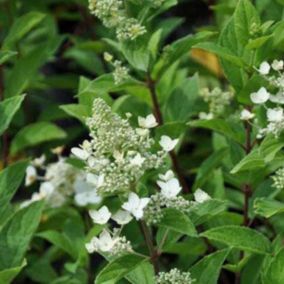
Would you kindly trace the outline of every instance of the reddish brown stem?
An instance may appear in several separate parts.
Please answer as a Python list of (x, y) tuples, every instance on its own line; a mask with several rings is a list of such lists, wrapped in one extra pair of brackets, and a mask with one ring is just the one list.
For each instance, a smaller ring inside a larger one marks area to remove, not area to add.
[[(149, 73), (147, 75), (147, 85), (150, 92), (151, 98), (153, 105), (154, 114), (159, 125), (163, 125), (164, 121), (163, 122), (163, 117), (158, 100), (158, 98), (156, 92), (156, 83), (151, 77)], [(189, 193), (190, 191), (179, 164), (176, 153), (172, 150), (169, 154), (169, 155), (171, 159), (173, 169), (175, 172), (183, 189), (184, 194), (185, 193)]]
[(142, 220), (139, 224), (140, 224), (140, 227), (143, 234), (146, 245), (147, 245), (150, 256), (150, 260), (154, 268), (156, 274), (160, 273), (159, 272), (159, 264), (158, 262), (159, 254), (156, 249), (153, 243), (152, 233), (146, 223)]

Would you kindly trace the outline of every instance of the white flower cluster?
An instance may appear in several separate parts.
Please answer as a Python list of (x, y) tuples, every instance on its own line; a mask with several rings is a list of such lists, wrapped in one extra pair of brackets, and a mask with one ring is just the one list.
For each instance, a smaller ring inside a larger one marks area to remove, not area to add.
[(178, 195), (182, 189), (178, 181), (175, 177), (173, 172), (170, 170), (163, 175), (159, 175), (160, 180), (157, 181), (157, 183), (160, 188), (160, 192), (155, 194), (151, 196), (148, 204), (145, 210), (145, 219), (148, 224), (158, 224), (163, 217), (163, 209), (168, 208), (173, 208), (183, 212), (188, 213), (190, 209), (191, 202)]
[[(256, 105), (263, 105), (266, 109), (267, 123), (266, 127), (260, 129), (258, 133), (257, 138), (261, 138), (268, 134), (273, 134), (276, 138), (283, 132), (284, 128), (284, 114), (283, 109), (281, 106), (284, 102), (284, 72), (280, 72), (284, 69), (284, 63), (281, 59), (281, 61), (274, 60), (271, 66), (268, 62), (264, 62), (259, 66), (258, 72), (267, 79), (271, 86), (277, 89), (277, 93), (273, 95), (274, 94), (269, 93), (265, 87), (261, 87), (258, 91), (251, 94), (250, 97), (252, 102)], [(249, 118), (250, 119), (254, 117), (254, 113), (247, 112), (246, 115), (241, 115), (241, 118), (244, 120)], [(265, 104), (269, 102), (276, 104), (274, 107), (267, 107)]]
[(204, 88), (200, 91), (200, 95), (207, 104), (208, 102), (209, 111), (208, 113), (202, 112), (199, 114), (199, 118), (202, 119), (212, 119), (220, 116), (223, 115), (226, 109), (230, 104), (233, 97), (234, 96), (232, 92), (227, 91), (227, 92), (222, 91), (220, 88), (217, 87), (210, 91), (208, 88)]
[(153, 115), (148, 115), (146, 118), (138, 117), (139, 128), (132, 127), (128, 119), (124, 119), (112, 112), (111, 108), (101, 99), (95, 99), (93, 105), (93, 116), (87, 119), (87, 124), (90, 130), (91, 141), (84, 141), (80, 147), (76, 147), (71, 150), (74, 155), (86, 162), (88, 175), (87, 179), (97, 187), (100, 194), (115, 194), (123, 192), (131, 191), (137, 182), (144, 174), (146, 170), (159, 168), (163, 163), (167, 152), (172, 150), (179, 141), (166, 136), (162, 136), (160, 142), (162, 149), (154, 152), (152, 148), (155, 142), (150, 136), (150, 128), (156, 127), (157, 123)]
[(144, 209), (147, 205), (150, 199), (145, 197), (146, 198), (140, 198), (136, 193), (132, 192), (128, 195), (128, 200), (122, 204), (121, 208), (113, 214), (110, 212), (107, 206), (103, 206), (98, 210), (94, 210), (88, 211), (94, 223), (97, 224), (103, 225), (107, 224), (110, 219), (114, 220), (117, 224), (121, 226), (119, 229), (114, 229), (113, 233), (109, 233), (106, 229), (100, 234), (99, 238), (95, 237), (88, 243), (87, 242), (86, 247), (89, 253), (98, 252), (108, 253), (112, 256), (117, 256), (127, 252), (133, 251), (130, 242), (126, 240), (125, 236), (119, 236), (123, 226), (127, 224), (134, 218), (138, 220), (142, 219), (144, 214)]
[(129, 79), (129, 70), (127, 67), (123, 66), (121, 61), (117, 60), (113, 61), (113, 56), (110, 54), (106, 52), (105, 54), (104, 52), (104, 57), (105, 61), (111, 63), (114, 68), (113, 75), (114, 81), (116, 85), (123, 83), (125, 80)]
[(111, 233), (105, 229), (104, 229), (101, 234), (97, 237), (93, 237), (90, 242), (85, 245), (88, 252), (89, 253), (99, 252), (100, 253), (105, 253), (109, 254), (109, 256), (117, 257), (123, 255), (124, 253), (131, 252), (133, 251), (130, 242), (126, 240), (127, 239), (123, 236), (119, 236), (119, 231), (115, 230)]
[(172, 269), (168, 272), (160, 272), (156, 277), (156, 284), (192, 284), (195, 280), (191, 278), (191, 276), (190, 272), (182, 272), (176, 268), (175, 268), (173, 269)]
[(134, 40), (138, 37), (146, 33), (146, 29), (143, 25), (142, 26), (136, 18), (128, 17), (126, 9), (124, 7), (124, 1), (118, 0), (89, 0), (89, 8), (92, 14), (96, 16), (102, 21), (105, 26), (109, 28), (113, 28), (116, 30), (117, 38), (120, 40)]
[(279, 168), (273, 176), (272, 175), (273, 185), (271, 185), (277, 189), (282, 190), (284, 187), (284, 168), (280, 168), (280, 170)]
[[(25, 201), (21, 204), (21, 208), (29, 205), (33, 202), (44, 199), (49, 207), (60, 207), (67, 201), (70, 196), (74, 195), (75, 203), (80, 206), (85, 206), (89, 204), (97, 204), (101, 202), (101, 197), (98, 196), (96, 188), (86, 181), (86, 174), (80, 170), (67, 163), (63, 157), (59, 156), (58, 161), (44, 166), (45, 158), (43, 155), (42, 157), (35, 159), (27, 168), (26, 172), (25, 185), (28, 186), (32, 185), (35, 181), (41, 181), (39, 192), (34, 192), (30, 200)], [(38, 171), (44, 172), (44, 176), (39, 176)]]

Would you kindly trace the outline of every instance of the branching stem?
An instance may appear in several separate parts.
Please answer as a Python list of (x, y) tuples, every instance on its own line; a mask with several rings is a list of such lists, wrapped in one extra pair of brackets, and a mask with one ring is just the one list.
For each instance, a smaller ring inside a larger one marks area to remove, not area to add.
[[(146, 83), (150, 93), (153, 106), (154, 114), (159, 125), (163, 125), (164, 123), (163, 117), (158, 100), (157, 94), (156, 91), (156, 82), (152, 79), (150, 74), (148, 72), (147, 76)], [(176, 153), (172, 150), (169, 154), (170, 158), (171, 158), (173, 170), (174, 170), (176, 174), (183, 189), (184, 194), (185, 193), (189, 193), (190, 191), (186, 181), (184, 177), (179, 163), (177, 157)]]

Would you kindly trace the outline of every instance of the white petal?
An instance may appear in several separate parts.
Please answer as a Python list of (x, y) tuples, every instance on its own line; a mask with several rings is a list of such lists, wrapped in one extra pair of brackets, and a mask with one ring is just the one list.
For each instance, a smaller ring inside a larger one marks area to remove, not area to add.
[(245, 109), (243, 110), (242, 111), (240, 117), (240, 119), (246, 121), (244, 120), (249, 120), (253, 118), (254, 118), (255, 114), (250, 112), (249, 110)]
[(87, 160), (89, 157), (90, 156), (88, 152), (87, 151), (77, 147), (75, 147), (71, 149), (71, 153), (74, 155), (78, 158), (82, 160)]
[(194, 193), (194, 198), (197, 203), (202, 203), (206, 201), (211, 199), (211, 197), (205, 192), (201, 189), (197, 189)]
[(29, 165), (26, 170), (25, 185), (25, 186), (29, 186), (35, 182), (37, 178), (37, 173), (36, 168), (30, 165)]
[(153, 114), (149, 114), (146, 118), (140, 117), (138, 117), (138, 123), (140, 127), (148, 129), (148, 128), (152, 128), (157, 126), (158, 124), (154, 115)]
[(120, 225), (124, 225), (129, 223), (132, 219), (132, 217), (129, 212), (122, 210), (118, 210), (112, 217), (112, 219)]
[(130, 164), (134, 166), (138, 166), (138, 167), (142, 166), (142, 165), (145, 160), (145, 158), (140, 155), (142, 154), (138, 153), (135, 157), (130, 160)]
[(269, 92), (267, 92), (266, 88), (263, 87), (259, 89), (258, 92), (254, 93), (253, 92), (250, 96), (252, 102), (256, 104), (262, 104), (266, 102), (269, 98), (270, 96)]
[(111, 216), (111, 214), (107, 207), (105, 205), (98, 210), (90, 210), (89, 212), (90, 216), (92, 219), (94, 223), (101, 224), (106, 224), (109, 220)]
[(163, 181), (167, 181), (173, 178), (174, 178), (174, 174), (172, 170), (168, 170), (163, 176), (163, 174), (159, 174), (159, 178)]
[(50, 182), (43, 182), (42, 184), (41, 182), (40, 189), (40, 193), (43, 197), (47, 197), (53, 194), (55, 189), (54, 185)]
[(163, 135), (160, 140), (159, 143), (163, 149), (164, 151), (169, 152), (173, 150), (177, 144), (179, 140), (177, 139), (171, 139), (169, 136)]
[(283, 109), (281, 108), (276, 108), (272, 109), (268, 109), (267, 112), (267, 118), (269, 122), (281, 122), (279, 121), (283, 120)]
[(284, 61), (283, 60), (277, 61), (279, 60), (274, 60), (271, 66), (272, 66), (272, 67), (275, 71), (279, 71), (283, 69), (284, 65)]
[(259, 69), (259, 73), (263, 75), (265, 75), (269, 74), (271, 66), (270, 68), (270, 66), (268, 62), (264, 61), (265, 62), (262, 62)]

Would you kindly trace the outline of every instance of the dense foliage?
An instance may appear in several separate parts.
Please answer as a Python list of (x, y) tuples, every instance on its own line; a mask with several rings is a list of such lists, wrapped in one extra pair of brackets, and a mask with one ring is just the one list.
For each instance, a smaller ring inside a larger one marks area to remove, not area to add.
[[(283, 161), (284, 133), (284, 39), (284, 0), (219, 0), (214, 1), (142, 0), (0, 0), (1, 45), (0, 54), (0, 123), (1, 147), (0, 198), (0, 283), (97, 284), (192, 284), (234, 283), (239, 284), (284, 284), (284, 165)], [(189, 7), (197, 7), (197, 21), (178, 16), (190, 14)]]

